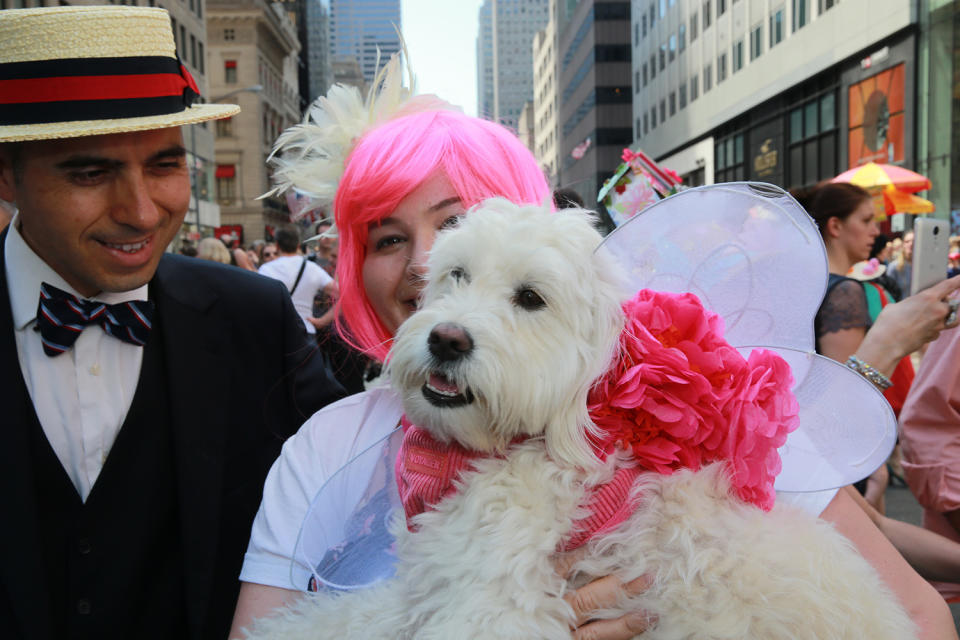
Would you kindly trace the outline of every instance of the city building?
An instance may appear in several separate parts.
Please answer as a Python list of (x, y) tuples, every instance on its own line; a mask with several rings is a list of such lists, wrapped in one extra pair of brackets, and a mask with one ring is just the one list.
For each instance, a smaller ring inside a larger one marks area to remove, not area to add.
[(629, 146), (633, 139), (631, 100), (631, 51), (630, 30), (631, 2), (581, 0), (573, 9), (563, 27), (558, 31), (557, 62), (558, 87), (559, 159), (557, 170), (557, 184), (577, 191), (586, 203), (594, 203), (600, 187), (620, 163), (623, 149)]
[(319, 96), (325, 95), (333, 80), (333, 72), (331, 63), (329, 29), (330, 7), (329, 0), (281, 0), (292, 15), (297, 28), (298, 38), (301, 46), (298, 64), (298, 84), (302, 111)]
[(557, 87), (557, 36), (556, 31), (557, 21), (555, 17), (557, 0), (550, 0), (550, 16), (547, 24), (536, 36), (533, 41), (534, 115), (534, 155), (552, 186), (556, 186), (559, 160), (558, 92)]
[(476, 47), (477, 69), (477, 116), (495, 120), (494, 95), (493, 31), (493, 10), (494, 2), (490, 0), (485, 0), (478, 11), (478, 33)]
[(532, 152), (534, 152), (534, 104), (531, 100), (523, 105), (518, 122), (517, 131), (517, 135), (521, 142)]
[[(479, 30), (477, 42), (478, 58), (478, 113), (516, 130), (525, 104), (533, 99), (533, 41), (537, 33), (547, 25), (549, 14), (549, 0), (485, 0), (479, 14)], [(489, 103), (491, 88), (492, 83), (492, 112)]]
[(917, 109), (918, 121), (916, 170), (930, 178), (932, 187), (925, 196), (935, 204), (937, 217), (950, 218), (952, 235), (960, 234), (960, 102), (955, 80), (960, 76), (960, 3), (956, 0), (930, 0), (921, 5), (925, 10), (919, 15), (919, 40), (917, 70)]
[(370, 84), (376, 74), (378, 57), (382, 66), (392, 55), (400, 50), (400, 39), (397, 32), (401, 27), (400, 0), (331, 0), (329, 24), (330, 52), (333, 64), (342, 64), (351, 59), (356, 60), (359, 64), (365, 83)]
[(300, 48), (296, 27), (282, 4), (259, 0), (207, 0), (208, 78), (212, 102), (227, 101), (241, 105), (242, 112), (232, 118), (217, 121), (215, 126), (216, 167), (215, 171), (216, 195), (221, 207), (222, 224), (237, 233), (243, 243), (271, 236), (275, 228), (291, 224), (286, 203), (276, 198), (259, 199), (271, 187), (266, 160), (278, 135), (288, 127), (300, 121), (300, 99), (298, 89), (298, 56)]
[[(183, 127), (187, 157), (187, 164), (190, 169), (192, 186), (191, 199), (182, 230), (173, 243), (175, 249), (186, 239), (195, 241), (202, 237), (211, 236), (221, 224), (220, 207), (215, 198), (214, 181), (214, 150), (213, 123), (206, 122)], [(195, 80), (201, 94), (200, 101), (209, 101), (206, 61), (207, 47), (205, 12), (206, 0), (127, 0), (123, 2), (108, 2), (112, 4), (164, 8), (170, 14), (173, 32), (179, 56)], [(84, 6), (105, 4), (107, 0), (0, 0), (0, 8), (5, 9), (51, 6)]]
[(737, 180), (759, 180), (787, 187), (810, 185), (869, 160), (917, 168), (917, 3), (900, 0), (793, 0), (762, 2), (750, 0), (662, 0), (634, 3), (632, 19), (634, 96), (632, 125), (637, 146), (687, 178), (687, 185)]

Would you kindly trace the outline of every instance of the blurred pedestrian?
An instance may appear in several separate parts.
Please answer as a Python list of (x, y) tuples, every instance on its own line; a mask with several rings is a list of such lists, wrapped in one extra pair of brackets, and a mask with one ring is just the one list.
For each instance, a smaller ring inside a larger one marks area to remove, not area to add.
[(181, 126), (231, 116), (240, 110), (232, 104), (191, 104), (198, 96), (195, 82), (177, 58), (169, 13), (156, 7), (65, 7), (0, 11), (0, 65), (5, 77), (30, 86), (0, 106), (0, 198), (15, 203), (19, 212), (0, 237), (0, 404), (4, 407), (0, 470), (4, 522), (0, 542), (6, 551), (0, 567), (0, 634), (5, 640), (71, 638), (179, 638), (195, 640), (226, 637), (239, 588), (237, 578), (266, 472), (284, 442), (307, 416), (340, 394), (324, 368), (306, 376), (313, 363), (297, 316), (282, 286), (255, 275), (165, 252), (181, 228), (190, 200), (190, 177)]
[(277, 246), (280, 256), (260, 267), (260, 274), (283, 282), (289, 292), (295, 308), (302, 319), (307, 333), (313, 336), (319, 327), (329, 326), (333, 319), (332, 313), (319, 317), (314, 317), (313, 312), (314, 297), (320, 292), (334, 299), (338, 291), (334, 279), (321, 268), (299, 253), (300, 243), (299, 231), (294, 228), (282, 228), (276, 233)]
[(214, 237), (208, 237), (201, 240), (197, 248), (197, 257), (201, 259), (229, 265), (231, 264), (231, 259), (230, 252), (220, 240)]
[(914, 233), (912, 230), (904, 233), (900, 250), (894, 257), (889, 266), (888, 272), (891, 278), (895, 280), (902, 294), (902, 297), (906, 297), (912, 294), (911, 280), (912, 276), (912, 257), (914, 237)]
[(278, 257), (279, 253), (276, 243), (272, 242), (267, 242), (260, 247), (259, 254), (260, 259), (259, 264), (261, 267), (265, 264), (274, 260)]

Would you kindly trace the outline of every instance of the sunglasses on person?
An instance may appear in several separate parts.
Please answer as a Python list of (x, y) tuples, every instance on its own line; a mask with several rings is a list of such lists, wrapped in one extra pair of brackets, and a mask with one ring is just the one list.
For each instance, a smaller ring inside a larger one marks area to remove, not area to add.
[(266, 251), (263, 253), (263, 257), (266, 258), (276, 257), (277, 256), (277, 252), (271, 251)]

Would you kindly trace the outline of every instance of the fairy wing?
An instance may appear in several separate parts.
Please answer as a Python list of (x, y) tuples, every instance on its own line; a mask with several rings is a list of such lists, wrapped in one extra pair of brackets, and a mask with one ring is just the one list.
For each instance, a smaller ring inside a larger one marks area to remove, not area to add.
[(685, 190), (647, 208), (611, 233), (601, 246), (613, 254), (626, 271), (631, 290), (648, 289), (697, 295), (705, 307), (725, 318), (725, 339), (746, 355), (756, 346), (775, 351), (790, 364), (795, 382), (793, 390), (800, 406), (800, 425), (780, 451), (784, 467), (774, 486), (781, 491), (815, 491), (839, 487), (860, 480), (884, 463), (896, 441), (896, 422), (892, 411), (874, 386), (848, 368), (814, 353), (814, 318), (826, 291), (828, 271), (825, 249), (816, 224), (796, 201), (779, 187), (760, 183), (727, 183)]

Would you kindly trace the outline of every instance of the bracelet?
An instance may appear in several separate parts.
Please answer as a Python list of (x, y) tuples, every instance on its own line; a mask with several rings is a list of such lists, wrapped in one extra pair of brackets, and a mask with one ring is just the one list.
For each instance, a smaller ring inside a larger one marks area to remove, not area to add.
[(846, 362), (846, 366), (864, 377), (882, 391), (890, 388), (893, 384), (891, 380), (873, 367), (854, 355), (850, 355)]

